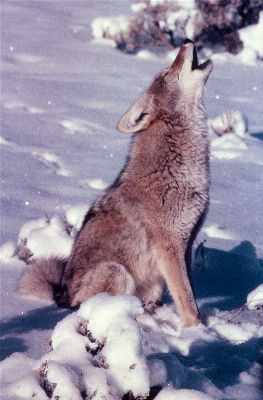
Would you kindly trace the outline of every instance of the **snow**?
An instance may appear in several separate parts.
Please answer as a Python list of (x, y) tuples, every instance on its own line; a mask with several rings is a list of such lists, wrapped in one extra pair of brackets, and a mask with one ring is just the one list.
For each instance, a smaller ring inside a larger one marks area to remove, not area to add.
[[(191, 9), (195, 7), (195, 1), (193, 0), (169, 0), (172, 2), (174, 1), (180, 7), (185, 8), (189, 8)], [(151, 0), (147, 2), (150, 4), (148, 5), (154, 6), (158, 6), (156, 5), (162, 4), (166, 2), (166, 0)], [(144, 1), (138, 1), (138, 4), (132, 4), (132, 10), (135, 9), (137, 9), (137, 7), (142, 7), (146, 2)]]
[(244, 117), (243, 116), (239, 111), (235, 110), (227, 110), (227, 111), (218, 116), (213, 120), (209, 123), (214, 131), (220, 136), (227, 133), (233, 133), (241, 137), (245, 137), (245, 135), (247, 131), (247, 124)]
[(263, 11), (261, 11), (259, 15), (259, 20), (258, 24), (249, 26), (241, 29), (238, 31), (240, 39), (241, 39), (244, 44), (244, 47), (249, 49), (255, 53), (255, 56), (259, 56), (262, 60), (263, 56)]
[(188, 390), (184, 389), (180, 390), (174, 390), (171, 388), (167, 388), (162, 390), (160, 394), (157, 395), (156, 400), (186, 400), (190, 399), (201, 400), (212, 400), (212, 397), (195, 390)]
[(259, 307), (263, 305), (263, 284), (260, 285), (250, 293), (248, 294), (247, 299), (247, 305), (249, 309), (253, 309)]
[[(194, 265), (192, 277), (203, 323), (196, 327), (184, 328), (166, 290), (163, 297), (164, 305), (157, 308), (154, 315), (144, 314), (138, 298), (128, 295), (112, 297), (102, 293), (87, 301), (75, 312), (62, 309), (47, 301), (21, 296), (16, 291), (18, 282), (25, 265), (24, 259), (33, 253), (34, 257), (55, 255), (67, 257), (87, 210), (98, 195), (114, 180), (124, 164), (131, 136), (117, 133), (115, 127), (124, 113), (143, 92), (156, 74), (170, 64), (177, 51), (158, 55), (143, 51), (136, 56), (123, 55), (114, 48), (90, 40), (91, 24), (96, 18), (109, 18), (120, 14), (129, 15), (129, 2), (95, 2), (90, 0), (69, 2), (2, 1), (2, 72), (1, 183), (1, 220), (2, 228), (0, 253), (1, 273), (1, 395), (3, 399), (17, 400), (25, 398), (48, 399), (43, 387), (62, 399), (104, 398), (117, 400), (130, 390), (136, 395), (146, 396), (152, 387), (159, 387), (155, 399), (179, 399), (258, 400), (262, 398), (263, 288), (262, 196), (263, 166), (262, 62), (253, 57), (253, 65), (240, 57), (227, 55), (213, 56), (214, 68), (206, 87), (205, 102), (211, 130), (211, 178), (210, 205), (205, 222), (194, 244)], [(248, 27), (243, 29), (250, 43), (254, 43)]]
[(64, 227), (63, 222), (59, 216), (55, 215), (50, 220), (45, 218), (39, 219), (35, 221), (33, 220), (25, 224), (22, 228), (18, 235), (20, 242), (26, 240), (26, 246), (36, 258), (55, 256), (61, 257), (65, 256), (69, 256), (73, 242), (73, 240), (66, 232)]
[(93, 21), (91, 25), (92, 27), (92, 33), (94, 38), (103, 38), (105, 35), (105, 33), (111, 35), (109, 36), (114, 36), (119, 33), (120, 29), (124, 31), (128, 28), (129, 24), (129, 19), (127, 16), (123, 15), (119, 15), (119, 16), (114, 17), (109, 20), (108, 18), (97, 18)]

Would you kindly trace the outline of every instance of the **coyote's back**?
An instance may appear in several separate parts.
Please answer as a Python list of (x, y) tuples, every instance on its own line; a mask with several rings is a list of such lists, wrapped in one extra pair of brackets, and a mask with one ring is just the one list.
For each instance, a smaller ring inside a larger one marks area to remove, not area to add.
[[(166, 282), (185, 325), (192, 325), (200, 322), (199, 314), (189, 280), (187, 266), (187, 261), (192, 241), (201, 222), (207, 206), (209, 180), (207, 130), (203, 102), (203, 91), (205, 83), (212, 69), (212, 64), (209, 60), (199, 66), (194, 45), (190, 40), (186, 40), (171, 67), (160, 73), (146, 92), (127, 112), (120, 121), (117, 128), (121, 132), (134, 133), (132, 146), (126, 165), (115, 182), (94, 204), (87, 214), (67, 262), (60, 260), (33, 260), (25, 271), (20, 283), (20, 292), (25, 294), (34, 294), (40, 297), (53, 297), (60, 306), (75, 307), (93, 295), (105, 291), (111, 294), (130, 293), (138, 296), (147, 309), (152, 309), (161, 299), (164, 283)], [(36, 290), (32, 292), (32, 279)]]

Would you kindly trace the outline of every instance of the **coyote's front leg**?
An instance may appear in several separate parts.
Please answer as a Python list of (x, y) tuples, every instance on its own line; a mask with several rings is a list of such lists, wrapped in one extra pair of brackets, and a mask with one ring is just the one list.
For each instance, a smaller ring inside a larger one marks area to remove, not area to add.
[(158, 267), (166, 282), (170, 293), (177, 307), (184, 326), (190, 326), (199, 324), (201, 322), (197, 304), (196, 304), (192, 288), (189, 280), (187, 268), (185, 261), (185, 255), (184, 246), (179, 243), (168, 244), (169, 241), (164, 244), (164, 241), (160, 241), (160, 243), (156, 245), (156, 259)]

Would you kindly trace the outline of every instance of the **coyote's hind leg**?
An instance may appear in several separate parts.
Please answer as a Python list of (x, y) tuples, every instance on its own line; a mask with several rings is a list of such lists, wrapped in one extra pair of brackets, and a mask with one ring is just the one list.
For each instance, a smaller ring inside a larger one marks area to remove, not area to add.
[(124, 266), (115, 262), (102, 262), (95, 265), (87, 272), (83, 278), (79, 287), (74, 296), (71, 297), (71, 306), (74, 307), (96, 294), (103, 292), (106, 292), (112, 295), (123, 294), (135, 294), (135, 283), (133, 277), (129, 273)]

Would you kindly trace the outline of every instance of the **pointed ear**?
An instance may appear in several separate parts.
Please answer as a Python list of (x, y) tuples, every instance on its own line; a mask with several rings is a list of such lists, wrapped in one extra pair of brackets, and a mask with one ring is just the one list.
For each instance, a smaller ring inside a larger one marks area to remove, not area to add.
[(152, 99), (152, 95), (145, 93), (140, 99), (136, 101), (121, 119), (118, 124), (117, 128), (120, 132), (129, 133), (133, 133), (147, 128), (156, 116), (155, 108), (154, 108)]

